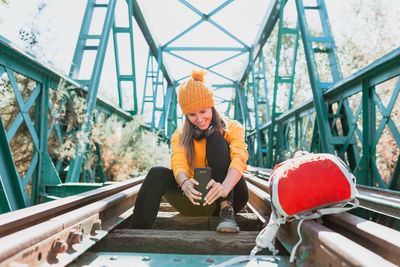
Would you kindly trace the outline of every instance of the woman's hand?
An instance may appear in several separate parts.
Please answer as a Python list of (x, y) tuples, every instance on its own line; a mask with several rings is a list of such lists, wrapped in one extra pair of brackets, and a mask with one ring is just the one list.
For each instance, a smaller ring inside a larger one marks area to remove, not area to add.
[(198, 185), (198, 182), (194, 179), (188, 179), (187, 181), (182, 184), (181, 188), (184, 193), (189, 200), (195, 205), (200, 205), (200, 203), (195, 201), (195, 199), (198, 200), (202, 199), (201, 198), (201, 192), (198, 192), (195, 188), (194, 190), (194, 185)]
[(205, 201), (203, 205), (203, 206), (210, 205), (220, 197), (226, 198), (229, 193), (229, 190), (224, 187), (221, 183), (217, 182), (212, 179), (207, 185), (206, 188), (207, 189), (211, 188), (207, 194), (204, 200)]

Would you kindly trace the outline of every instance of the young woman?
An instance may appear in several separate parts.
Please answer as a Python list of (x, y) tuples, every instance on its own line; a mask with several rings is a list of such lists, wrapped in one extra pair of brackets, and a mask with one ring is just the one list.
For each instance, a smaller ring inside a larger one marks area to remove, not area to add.
[[(171, 158), (171, 166), (172, 170), (164, 167), (153, 167), (147, 175), (139, 191), (133, 213), (131, 228), (151, 228), (155, 221), (162, 196), (183, 215), (192, 216), (220, 216), (216, 231), (223, 232), (239, 232), (239, 228), (233, 215), (243, 209), (248, 200), (248, 188), (242, 175), (247, 167), (246, 162), (248, 158), (247, 145), (244, 140), (244, 129), (239, 122), (222, 117), (214, 107), (213, 91), (204, 84), (204, 77), (205, 71), (193, 71), (190, 79), (182, 84), (179, 89), (178, 101), (185, 118), (183, 127), (176, 130), (172, 137), (171, 142), (172, 153)], [(199, 183), (194, 178), (194, 171), (195, 167), (210, 167), (212, 171), (212, 178), (206, 187), (210, 191), (204, 196), (193, 187)], [(198, 203), (200, 199), (204, 200), (203, 204)]]

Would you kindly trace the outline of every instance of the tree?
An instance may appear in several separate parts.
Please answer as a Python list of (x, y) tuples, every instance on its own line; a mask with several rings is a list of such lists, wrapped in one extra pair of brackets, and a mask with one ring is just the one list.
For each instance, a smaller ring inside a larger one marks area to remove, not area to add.
[(50, 30), (49, 26), (47, 21), (44, 21), (45, 17), (43, 14), (47, 8), (47, 4), (45, 0), (43, 0), (38, 4), (36, 12), (33, 15), (33, 20), (27, 22), (25, 26), (19, 29), (19, 34), (20, 38), (25, 44), (25, 48), (36, 57), (40, 61), (50, 65), (56, 69), (57, 69), (57, 64), (53, 60), (54, 56), (50, 52), (50, 46), (47, 44), (50, 44), (53, 37), (49, 34)]
[[(400, 9), (397, 1), (387, 0), (380, 1), (372, 0), (358, 0), (354, 1), (348, 1), (343, 4), (347, 6), (341, 14), (342, 20), (346, 21), (346, 25), (341, 25), (340, 29), (342, 33), (337, 40), (337, 44), (339, 51), (339, 55), (342, 65), (342, 70), (345, 77), (370, 64), (399, 46), (398, 40), (400, 39), (400, 25), (395, 22), (400, 15)], [(396, 142), (389, 128), (386, 126), (378, 142), (375, 153), (377, 166), (384, 182), (388, 182), (390, 177), (393, 173), (400, 151), (399, 146)], [(384, 105), (386, 106), (392, 96), (394, 88), (398, 78), (394, 78), (376, 86), (374, 89)], [(390, 115), (396, 126), (400, 124), (400, 120), (398, 114), (400, 114), (400, 106), (398, 100)], [(349, 100), (354, 112), (359, 105), (361, 95), (358, 95)], [(382, 120), (382, 116), (377, 108), (376, 113), (376, 130)], [(362, 129), (362, 122), (359, 117), (358, 126)]]

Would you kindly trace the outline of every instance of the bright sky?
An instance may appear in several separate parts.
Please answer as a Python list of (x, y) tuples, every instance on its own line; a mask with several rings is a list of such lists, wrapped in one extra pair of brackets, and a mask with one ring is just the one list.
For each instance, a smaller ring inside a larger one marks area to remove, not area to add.
[[(65, 1), (57, 0), (50, 1), (36, 0), (31, 1), (13, 0), (6, 6), (0, 6), (0, 34), (20, 46), (25, 46), (18, 34), (19, 30), (35, 20), (38, 4), (45, 2), (47, 5), (35, 23), (42, 33), (40, 37), (41, 46), (46, 48), (39, 52), (39, 58), (51, 59), (55, 67), (63, 73), (67, 74), (70, 67), (86, 4), (86, 1), (76, 0)], [(138, 1), (151, 29), (160, 44), (164, 44), (201, 18), (187, 7), (175, 0), (147, 0), (145, 1)], [(254, 40), (268, 5), (268, 1), (260, 0), (253, 0), (253, 4), (249, 6), (247, 0), (238, 0), (233, 2), (212, 17), (213, 20), (247, 45), (250, 46)], [(241, 47), (243, 46), (208, 23), (203, 23), (190, 32), (190, 33), (170, 44), (174, 46), (187, 46), (190, 42), (191, 46), (218, 46)], [(139, 96), (139, 107), (141, 104), (141, 96), (143, 91), (148, 48), (134, 20), (135, 60), (137, 83), (137, 89)], [(176, 52), (176, 54), (206, 66), (213, 64), (235, 53), (231, 52)], [(173, 78), (177, 80), (188, 75), (192, 69), (199, 68), (170, 55), (164, 55), (164, 59), (173, 74)], [(107, 56), (103, 71), (100, 92), (104, 95), (110, 96), (110, 92), (104, 93), (110, 87), (115, 87), (115, 70), (113, 57)], [(229, 77), (236, 79), (243, 67), (247, 55), (243, 55), (214, 69)], [(199, 2), (191, 1), (201, 12), (208, 13), (225, 1), (219, 0), (206, 0)], [(117, 25), (127, 25), (125, 1), (118, 1), (116, 21)], [(215, 82), (226, 83), (228, 82), (210, 73), (206, 78), (209, 83)], [(129, 70), (130, 63), (127, 57), (122, 57), (122, 71)], [(114, 55), (112, 49), (108, 49), (107, 55)], [(117, 95), (116, 89), (111, 95), (115, 100)], [(100, 31), (100, 23), (92, 31)], [(82, 77), (90, 74), (83, 71)], [(165, 10), (173, 10), (173, 12), (165, 12)]]
[[(38, 4), (45, 1), (47, 5), (36, 24), (42, 34), (40, 38), (42, 49), (39, 56), (50, 59), (61, 72), (67, 74), (70, 67), (86, 4), (84, 0), (71, 0), (67, 1), (59, 0), (46, 1), (40, 0), (10, 0), (8, 6), (0, 5), (0, 34), (20, 46), (24, 45), (19, 38), (18, 31), (34, 20)], [(199, 16), (177, 0), (138, 0), (146, 17), (159, 42), (163, 44), (200, 19)], [(222, 11), (211, 18), (249, 46), (252, 43), (258, 30), (269, 1), (259, 0), (251, 0), (251, 4), (246, 0), (235, 0)], [(354, 37), (366, 35), (362, 31), (363, 26), (352, 22), (356, 21), (355, 16), (350, 16), (343, 20), (343, 13), (348, 15), (354, 11), (348, 9), (348, 3), (344, 0), (326, 0), (332, 28), (336, 39), (340, 41), (341, 33), (354, 32)], [(212, 46), (233, 46), (240, 47), (239, 43), (224, 35), (207, 23), (203, 23), (189, 34), (173, 42), (171, 46), (181, 46), (186, 44)], [(135, 48), (135, 61), (137, 81), (137, 88), (139, 96), (138, 103), (140, 107), (143, 88), (148, 49), (145, 42), (134, 20)], [(100, 93), (109, 97), (116, 99), (117, 91), (107, 92), (110, 88), (115, 88), (115, 66), (111, 56), (113, 51), (109, 48), (103, 71)], [(176, 80), (185, 76), (195, 67), (169, 55), (165, 55), (165, 59)], [(387, 23), (390, 34), (399, 36), (397, 19), (393, 10), (400, 10), (400, 0), (383, 0), (379, 3), (389, 7), (385, 17), (395, 23)], [(175, 53), (195, 60), (206, 65), (217, 61), (225, 55), (220, 52), (198, 52), (189, 54), (184, 52)], [(235, 77), (243, 67), (244, 55), (228, 65), (223, 65), (216, 69), (228, 76)], [(188, 1), (201, 11), (207, 13), (226, 1), (220, 0), (204, 0), (200, 1)], [(117, 12), (117, 23), (126, 23), (125, 14), (125, 1), (118, 1)], [(294, 17), (294, 1), (289, 1), (291, 11), (286, 11)], [(205, 78), (212, 80), (216, 78), (212, 74)], [(122, 67), (129, 70), (129, 61)], [(371, 35), (371, 40), (379, 44), (380, 40), (372, 40), (375, 36)], [(127, 56), (121, 60), (127, 60)]]

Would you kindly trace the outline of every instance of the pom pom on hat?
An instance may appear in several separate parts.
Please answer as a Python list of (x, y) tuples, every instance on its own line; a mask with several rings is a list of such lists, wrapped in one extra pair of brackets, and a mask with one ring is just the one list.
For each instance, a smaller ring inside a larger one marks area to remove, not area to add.
[(178, 101), (184, 115), (188, 114), (201, 109), (212, 107), (216, 104), (214, 104), (213, 94), (212, 90), (204, 84), (204, 76), (207, 72), (204, 70), (196, 71), (198, 70), (193, 70), (191, 74), (191, 79), (183, 83), (179, 88)]
[(191, 74), (192, 79), (196, 81), (203, 82), (204, 82), (204, 75), (207, 74), (207, 71), (203, 70), (197, 71), (198, 70), (193, 70)]

